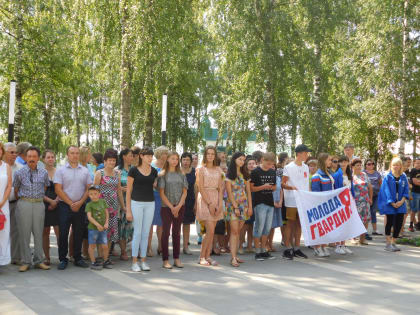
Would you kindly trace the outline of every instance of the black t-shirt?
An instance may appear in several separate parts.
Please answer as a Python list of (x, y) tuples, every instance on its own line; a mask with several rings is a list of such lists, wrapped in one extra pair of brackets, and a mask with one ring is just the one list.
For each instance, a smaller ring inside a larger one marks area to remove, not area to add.
[[(261, 186), (265, 184), (276, 185), (276, 175), (275, 171), (271, 169), (265, 172), (261, 167), (256, 167), (251, 173), (251, 181), (255, 187)], [(264, 204), (274, 207), (273, 190), (261, 190), (263, 191), (253, 192), (253, 205)]]
[(154, 200), (153, 185), (158, 175), (156, 168), (151, 167), (151, 171), (149, 175), (145, 176), (139, 171), (137, 167), (131, 167), (128, 173), (128, 176), (134, 178), (133, 186), (131, 195), (131, 199), (135, 201), (148, 202), (153, 202)]
[(396, 192), (398, 195), (399, 187), (399, 183), (400, 177), (397, 177), (393, 176), (396, 184)]
[(412, 192), (420, 194), (420, 185), (416, 185), (413, 183), (413, 179), (416, 178), (418, 180), (420, 180), (420, 169), (412, 168), (409, 178), (412, 185)]

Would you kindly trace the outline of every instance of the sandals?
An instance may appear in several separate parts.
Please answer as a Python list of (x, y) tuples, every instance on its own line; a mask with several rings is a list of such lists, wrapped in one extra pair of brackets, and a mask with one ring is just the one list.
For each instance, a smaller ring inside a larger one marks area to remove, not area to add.
[(48, 266), (50, 266), (51, 262), (49, 261), (51, 260), (46, 258), (44, 261), (44, 264)]
[(153, 251), (150, 249), (147, 251), (147, 255), (145, 256), (149, 257), (153, 257), (154, 255)]
[(220, 264), (218, 262), (210, 258), (208, 258), (207, 261), (211, 266), (217, 266)]
[(238, 258), (232, 258), (230, 263), (232, 263), (230, 264), (234, 267), (239, 267), (240, 265), (237, 259)]
[(236, 261), (239, 263), (243, 263), (245, 262), (241, 259), (237, 257), (236, 256)]
[(210, 263), (204, 258), (200, 258), (199, 262), (198, 263), (199, 265), (206, 266), (210, 266)]
[(120, 258), (120, 260), (124, 261), (128, 261), (129, 259), (129, 257), (125, 254), (126, 255), (121, 255)]
[(172, 269), (172, 265), (168, 262), (164, 263), (163, 262), (162, 268), (167, 269)]

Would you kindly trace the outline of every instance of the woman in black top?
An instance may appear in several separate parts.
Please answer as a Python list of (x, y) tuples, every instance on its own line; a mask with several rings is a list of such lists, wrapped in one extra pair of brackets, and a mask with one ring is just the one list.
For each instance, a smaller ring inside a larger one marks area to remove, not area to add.
[(55, 165), (55, 154), (52, 150), (47, 150), (43, 153), (42, 157), (44, 161), (45, 168), (48, 172), (49, 180), (50, 184), (47, 188), (44, 199), (45, 209), (44, 229), (43, 234), (43, 248), (45, 256), (45, 264), (50, 266), (50, 231), (52, 225), (57, 239), (58, 244), (59, 226), (59, 220), (57, 207), (58, 203), (58, 198), (55, 192), (53, 181), (56, 169), (54, 165)]
[[(151, 165), (153, 157), (153, 150), (150, 148), (143, 148), (139, 154), (139, 165), (130, 169), (127, 179), (126, 205), (127, 209), (127, 220), (133, 222), (134, 230), (132, 244), (132, 270), (136, 272), (142, 271), (150, 271), (150, 268), (146, 262), (147, 247), (149, 232), (153, 219), (155, 207), (153, 188), (155, 187), (158, 174), (156, 170)], [(139, 266), (137, 262), (137, 257), (140, 249), (141, 264)]]
[(183, 222), (183, 253), (187, 255), (192, 255), (191, 251), (190, 251), (188, 246), (190, 234), (190, 224), (193, 224), (195, 221), (195, 217), (196, 207), (195, 203), (197, 191), (195, 188), (196, 178), (196, 170), (192, 166), (192, 157), (191, 153), (184, 152), (181, 157), (181, 164), (182, 170), (187, 178), (188, 184), (188, 189), (187, 196), (185, 202), (185, 212)]

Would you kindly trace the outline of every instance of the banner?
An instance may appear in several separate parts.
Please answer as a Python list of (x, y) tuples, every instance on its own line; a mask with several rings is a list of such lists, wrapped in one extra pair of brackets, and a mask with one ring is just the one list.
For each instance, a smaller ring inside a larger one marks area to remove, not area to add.
[(308, 246), (333, 243), (348, 240), (367, 232), (359, 216), (356, 205), (349, 188), (344, 187), (336, 190), (325, 192), (314, 192), (297, 190), (294, 191), (305, 245)]

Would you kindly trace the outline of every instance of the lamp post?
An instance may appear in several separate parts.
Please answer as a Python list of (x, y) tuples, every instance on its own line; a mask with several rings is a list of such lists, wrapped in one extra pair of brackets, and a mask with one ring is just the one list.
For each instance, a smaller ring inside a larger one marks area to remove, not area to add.
[(167, 117), (167, 93), (163, 94), (162, 103), (162, 122), (161, 131), (162, 141), (162, 145), (166, 145), (167, 139), (166, 131)]
[(13, 80), (10, 82), (10, 86), (9, 107), (9, 115), (8, 124), (9, 122), (8, 129), (8, 142), (13, 142), (14, 138), (14, 123), (15, 115), (16, 87), (16, 82), (17, 81)]

